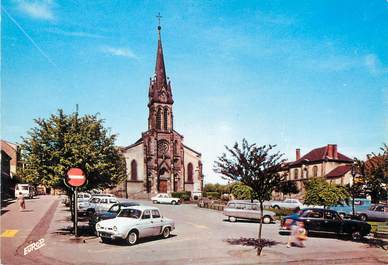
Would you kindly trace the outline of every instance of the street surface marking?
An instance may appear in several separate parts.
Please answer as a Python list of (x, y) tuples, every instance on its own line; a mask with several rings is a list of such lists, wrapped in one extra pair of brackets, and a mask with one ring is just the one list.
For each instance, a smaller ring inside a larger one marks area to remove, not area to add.
[(188, 224), (192, 225), (197, 228), (204, 229), (210, 229), (206, 226), (197, 224), (189, 222), (185, 222)]
[(0, 236), (1, 237), (13, 237), (17, 234), (19, 230), (5, 230)]

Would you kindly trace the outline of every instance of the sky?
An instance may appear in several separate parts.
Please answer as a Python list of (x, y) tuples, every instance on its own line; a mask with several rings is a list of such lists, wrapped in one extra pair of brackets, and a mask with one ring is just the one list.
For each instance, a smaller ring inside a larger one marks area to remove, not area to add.
[(259, 145), (275, 144), (288, 160), (295, 160), (295, 148), (301, 148), (302, 155), (314, 148), (337, 143), (339, 152), (351, 157), (365, 158), (366, 154), (379, 151), (384, 142), (388, 142), (388, 0), (360, 1), (232, 1), (143, 1), (19, 0), (2, 0), (1, 8), (1, 138), (13, 142), (19, 142), (34, 125), (34, 118), (47, 118), (59, 109), (69, 113), (74, 112), (78, 103), (80, 114), (99, 114), (112, 134), (117, 134), (117, 145), (126, 146), (136, 141), (147, 128), (149, 79), (154, 73), (157, 42), (157, 13), (161, 13), (162, 38), (167, 75), (171, 79), (174, 101), (174, 128), (185, 137), (183, 143), (201, 153), (204, 166), (205, 182), (224, 182), (212, 170), (214, 162), (225, 150), (225, 145), (230, 146), (244, 138)]

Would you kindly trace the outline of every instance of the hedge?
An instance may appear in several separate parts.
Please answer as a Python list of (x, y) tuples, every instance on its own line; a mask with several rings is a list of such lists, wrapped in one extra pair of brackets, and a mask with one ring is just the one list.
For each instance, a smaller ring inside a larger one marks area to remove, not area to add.
[(214, 199), (219, 199), (220, 197), (220, 193), (218, 192), (203, 192), (203, 197), (206, 197)]
[(186, 201), (190, 200), (191, 196), (191, 192), (189, 191), (185, 191), (183, 192), (173, 192), (171, 193), (172, 197), (179, 198), (182, 200)]

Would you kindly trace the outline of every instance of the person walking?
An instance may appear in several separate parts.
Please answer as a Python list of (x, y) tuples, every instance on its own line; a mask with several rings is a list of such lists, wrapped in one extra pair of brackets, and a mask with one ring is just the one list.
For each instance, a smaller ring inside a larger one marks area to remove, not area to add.
[(296, 232), (298, 227), (299, 213), (300, 209), (301, 208), (297, 207), (293, 210), (293, 213), (289, 216), (287, 220), (289, 223), (288, 225), (291, 231), (289, 236), (288, 239), (287, 248), (291, 247), (293, 242), (295, 238)]
[(17, 198), (19, 205), (19, 210), (22, 211), (25, 209), (25, 199), (22, 193), (23, 192), (19, 192), (19, 194)]

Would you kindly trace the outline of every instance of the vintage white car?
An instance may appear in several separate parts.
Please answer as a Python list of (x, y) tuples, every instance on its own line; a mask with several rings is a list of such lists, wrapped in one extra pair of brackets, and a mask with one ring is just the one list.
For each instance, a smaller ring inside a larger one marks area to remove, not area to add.
[(161, 216), (159, 209), (155, 207), (143, 206), (134, 206), (122, 208), (116, 218), (107, 220), (100, 221), (96, 225), (97, 234), (103, 242), (108, 242), (115, 239), (124, 239), (128, 245), (133, 245), (141, 238), (153, 236), (161, 236), (164, 238), (169, 238), (171, 231), (175, 229), (175, 224), (173, 220)]
[(162, 203), (171, 204), (175, 205), (180, 203), (180, 198), (175, 198), (170, 196), (166, 193), (160, 193), (153, 197), (151, 197), (151, 199), (154, 204), (158, 203)]

